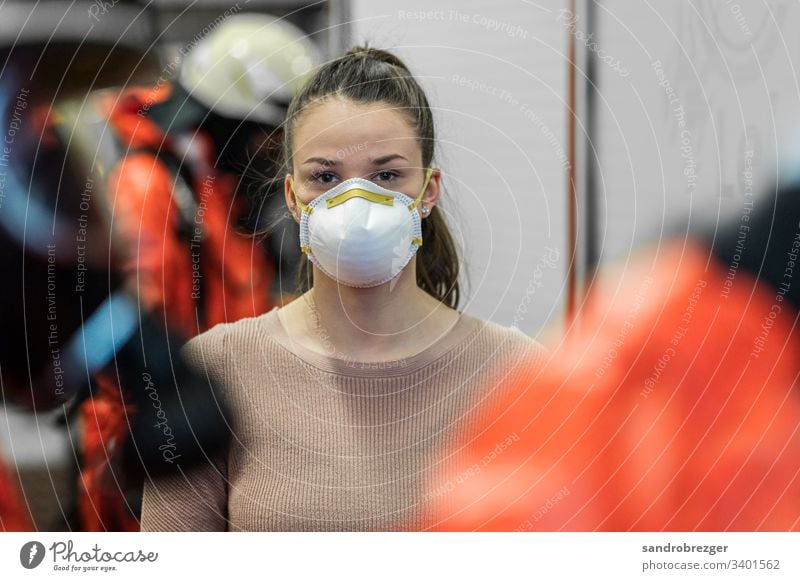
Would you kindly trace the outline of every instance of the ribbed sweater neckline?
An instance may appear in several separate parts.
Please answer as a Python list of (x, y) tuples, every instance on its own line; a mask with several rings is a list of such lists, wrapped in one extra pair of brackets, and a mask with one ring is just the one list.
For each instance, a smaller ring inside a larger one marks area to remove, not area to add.
[(414, 355), (401, 359), (378, 362), (362, 362), (325, 355), (312, 350), (291, 339), (278, 316), (279, 306), (259, 316), (260, 322), (269, 337), (281, 347), (308, 364), (328, 373), (351, 377), (398, 377), (408, 375), (432, 363), (446, 354), (481, 328), (482, 320), (460, 313), (456, 322), (451, 328), (425, 349)]

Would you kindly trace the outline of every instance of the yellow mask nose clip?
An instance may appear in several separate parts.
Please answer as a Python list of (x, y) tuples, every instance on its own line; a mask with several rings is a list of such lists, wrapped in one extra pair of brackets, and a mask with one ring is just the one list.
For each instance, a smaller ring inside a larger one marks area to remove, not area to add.
[(392, 206), (394, 202), (394, 197), (390, 195), (381, 194), (358, 188), (352, 188), (341, 193), (326, 200), (326, 204), (327, 208), (332, 208), (356, 197), (360, 198), (383, 205)]

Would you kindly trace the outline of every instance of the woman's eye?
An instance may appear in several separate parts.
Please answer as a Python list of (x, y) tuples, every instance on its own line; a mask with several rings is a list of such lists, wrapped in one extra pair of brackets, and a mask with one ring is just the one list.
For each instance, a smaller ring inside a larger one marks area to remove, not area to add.
[(391, 181), (397, 177), (397, 173), (392, 171), (386, 170), (379, 172), (375, 174), (378, 179), (382, 181)]
[(319, 183), (326, 183), (324, 184), (330, 183), (335, 179), (335, 175), (331, 172), (323, 171), (325, 172), (320, 172), (312, 174), (311, 179)]

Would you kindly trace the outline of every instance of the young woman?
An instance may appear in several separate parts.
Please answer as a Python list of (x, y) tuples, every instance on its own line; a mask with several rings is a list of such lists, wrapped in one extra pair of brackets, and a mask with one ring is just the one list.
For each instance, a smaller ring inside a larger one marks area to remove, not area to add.
[(534, 366), (544, 363), (547, 350), (522, 333), (457, 312), (459, 267), (456, 250), (439, 207), (441, 175), (432, 165), (435, 141), (432, 112), (424, 93), (403, 63), (388, 52), (359, 46), (320, 68), (290, 105), (285, 128), (285, 196), (289, 214), (300, 224), (305, 293), (292, 303), (262, 315), (215, 327), (187, 342), (183, 352), (216, 382), (233, 415), (233, 442), (227, 455), (178, 476), (145, 484), (141, 530), (211, 530), (312, 531), (423, 530), (432, 525), (427, 508), (437, 497), (436, 475), (459, 455), (456, 444), (476, 411), (502, 394), (503, 377), (522, 359)]

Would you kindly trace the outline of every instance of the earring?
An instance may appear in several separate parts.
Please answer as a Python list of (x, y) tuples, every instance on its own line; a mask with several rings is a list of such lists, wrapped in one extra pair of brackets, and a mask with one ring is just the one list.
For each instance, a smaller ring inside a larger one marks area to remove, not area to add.
[(423, 206), (421, 210), (422, 212), (422, 214), (426, 215), (430, 212), (430, 208), (428, 207)]

